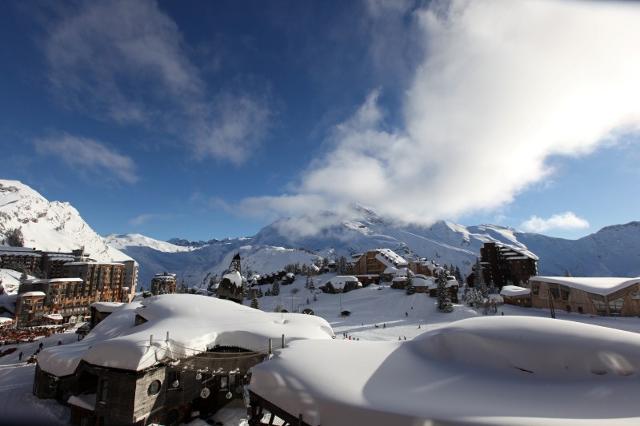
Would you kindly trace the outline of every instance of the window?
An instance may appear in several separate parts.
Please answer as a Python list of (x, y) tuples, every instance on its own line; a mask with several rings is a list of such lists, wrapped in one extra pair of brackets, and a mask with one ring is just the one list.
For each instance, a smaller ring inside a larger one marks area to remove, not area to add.
[(559, 289), (555, 286), (553, 286), (549, 288), (549, 290), (551, 294), (554, 299), (558, 299), (560, 297), (559, 293)]
[(610, 300), (609, 303), (609, 314), (613, 316), (617, 316), (621, 315), (624, 303), (624, 299), (622, 298), (617, 298), (619, 299)]
[(148, 395), (152, 396), (158, 394), (161, 388), (161, 383), (159, 380), (155, 380), (151, 382), (148, 388)]
[(168, 374), (168, 379), (169, 389), (179, 389), (181, 384), (180, 377), (180, 371), (169, 371)]
[(102, 379), (102, 380), (100, 384), (99, 401), (103, 403), (107, 402), (108, 394), (108, 386), (109, 384), (107, 379)]
[(539, 294), (539, 290), (540, 286), (538, 283), (533, 283), (532, 286), (532, 293), (537, 296)]
[(607, 313), (607, 306), (604, 301), (604, 300), (605, 299), (600, 296), (592, 296), (592, 302), (595, 308), (598, 315), (606, 315)]

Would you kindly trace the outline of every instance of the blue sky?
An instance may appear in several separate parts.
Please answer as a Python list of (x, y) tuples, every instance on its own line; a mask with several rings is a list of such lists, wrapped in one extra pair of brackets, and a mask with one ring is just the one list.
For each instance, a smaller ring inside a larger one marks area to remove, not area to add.
[[(529, 64), (529, 57), (500, 53), (499, 47), (480, 64), (498, 75), (488, 78), (481, 72), (471, 78), (441, 71), (471, 64), (479, 54), (466, 48), (473, 23), (492, 19), (493, 5), (464, 9), (463, 19), (426, 3), (371, 1), (353, 2), (162, 2), (3, 2), (0, 6), (0, 140), (2, 177), (26, 182), (49, 199), (69, 201), (99, 234), (139, 232), (160, 239), (175, 237), (202, 239), (251, 235), (275, 217), (335, 208), (354, 202), (368, 205), (397, 220), (427, 222), (440, 217), (467, 224), (496, 223), (568, 237), (583, 236), (604, 226), (638, 219), (639, 149), (633, 128), (638, 123), (621, 120), (638, 110), (622, 101), (619, 109), (602, 106), (566, 115), (566, 125), (544, 112), (568, 98), (572, 112), (585, 103), (580, 86), (544, 96), (522, 92), (517, 115), (504, 126), (497, 117), (514, 109), (503, 89), (499, 72), (510, 73)], [(617, 65), (630, 73), (617, 76), (614, 83), (585, 84), (585, 94), (594, 105), (602, 93), (620, 93), (633, 98), (638, 83), (631, 82), (636, 63)], [(513, 123), (529, 109), (542, 131), (529, 138)], [(585, 17), (569, 22), (578, 32), (593, 23), (592, 11), (554, 10), (553, 14)], [(563, 64), (561, 50), (536, 59), (539, 70), (576, 66)], [(466, 134), (448, 106), (469, 105), (464, 121), (477, 125)], [(545, 23), (532, 22), (519, 39), (526, 49)], [(575, 59), (578, 64), (600, 61), (607, 56), (606, 42), (602, 51), (593, 51)], [(500, 27), (490, 37), (480, 36), (477, 44), (502, 42)], [(510, 11), (515, 26), (527, 11), (517, 7)], [(532, 82), (554, 88), (557, 83), (552, 76)], [(561, 37), (560, 48), (571, 49), (576, 40)], [(474, 107), (473, 99), (483, 99), (483, 106)], [(619, 25), (615, 17), (602, 25)], [(433, 19), (449, 22), (446, 29)]]

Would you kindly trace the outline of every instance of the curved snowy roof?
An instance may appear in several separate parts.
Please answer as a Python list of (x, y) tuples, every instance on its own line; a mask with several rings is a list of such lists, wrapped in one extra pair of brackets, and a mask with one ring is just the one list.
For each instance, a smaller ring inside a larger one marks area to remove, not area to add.
[(364, 424), (371, 425), (416, 425), (431, 420), (445, 424), (559, 425), (604, 424), (614, 417), (617, 425), (636, 425), (640, 419), (640, 407), (631, 395), (637, 395), (640, 370), (640, 334), (574, 322), (532, 317), (481, 317), (459, 321), (426, 333), (409, 342), (355, 342), (347, 340), (297, 342), (270, 360), (253, 368), (250, 390), (296, 417), (301, 413), (306, 423), (340, 425)]
[[(137, 371), (143, 370), (163, 361), (190, 356), (217, 346), (236, 346), (255, 351), (266, 351), (269, 337), (278, 344), (283, 333), (288, 341), (303, 339), (331, 339), (334, 335), (330, 325), (321, 317), (289, 313), (268, 313), (229, 301), (200, 295), (182, 294), (171, 294), (147, 298), (140, 302), (124, 305), (101, 322), (80, 342), (46, 349), (38, 356), (38, 363), (41, 369), (57, 376), (71, 375), (82, 360), (94, 365)], [(148, 320), (140, 325), (133, 325), (136, 314)], [(169, 341), (165, 341), (167, 331), (169, 335)]]
[(633, 278), (615, 277), (565, 277), (543, 276), (535, 276), (530, 278), (530, 281), (534, 281), (558, 284), (596, 294), (603, 295), (607, 295), (636, 284), (640, 284), (640, 277)]
[(532, 291), (528, 288), (512, 285), (506, 285), (501, 288), (500, 295), (509, 297), (528, 296)]

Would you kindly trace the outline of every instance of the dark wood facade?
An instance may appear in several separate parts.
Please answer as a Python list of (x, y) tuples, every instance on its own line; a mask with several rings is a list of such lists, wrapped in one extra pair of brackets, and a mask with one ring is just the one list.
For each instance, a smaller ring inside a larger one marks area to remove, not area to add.
[(531, 276), (537, 275), (537, 257), (531, 253), (511, 247), (505, 246), (494, 242), (484, 243), (481, 249), (481, 265), (485, 283), (500, 288), (506, 285), (522, 285), (526, 283)]
[(237, 348), (218, 348), (211, 352), (207, 352), (183, 359), (176, 363), (160, 364), (140, 372), (94, 366), (82, 361), (72, 376), (56, 377), (36, 367), (33, 392), (38, 398), (54, 398), (65, 404), (72, 395), (95, 395), (95, 404), (90, 410), (85, 407), (77, 407), (72, 410), (72, 424), (118, 425), (129, 424), (143, 425), (152, 424), (177, 425), (197, 417), (206, 417), (213, 413), (233, 399), (243, 398), (243, 385), (248, 384), (250, 368), (266, 358), (264, 353), (250, 352)]

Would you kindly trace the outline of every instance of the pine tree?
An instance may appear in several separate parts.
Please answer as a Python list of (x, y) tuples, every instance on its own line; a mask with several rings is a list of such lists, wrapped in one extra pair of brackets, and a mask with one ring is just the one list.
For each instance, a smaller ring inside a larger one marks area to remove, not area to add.
[(274, 296), (278, 296), (279, 294), (279, 290), (280, 284), (279, 286), (279, 281), (274, 281), (273, 286), (272, 284), (271, 294)]
[(459, 282), (462, 283), (463, 279), (462, 280), (461, 272), (458, 266), (455, 266), (455, 270), (454, 275)]
[(254, 294), (254, 297), (252, 298), (250, 306), (255, 309), (259, 309), (259, 305), (257, 297)]

